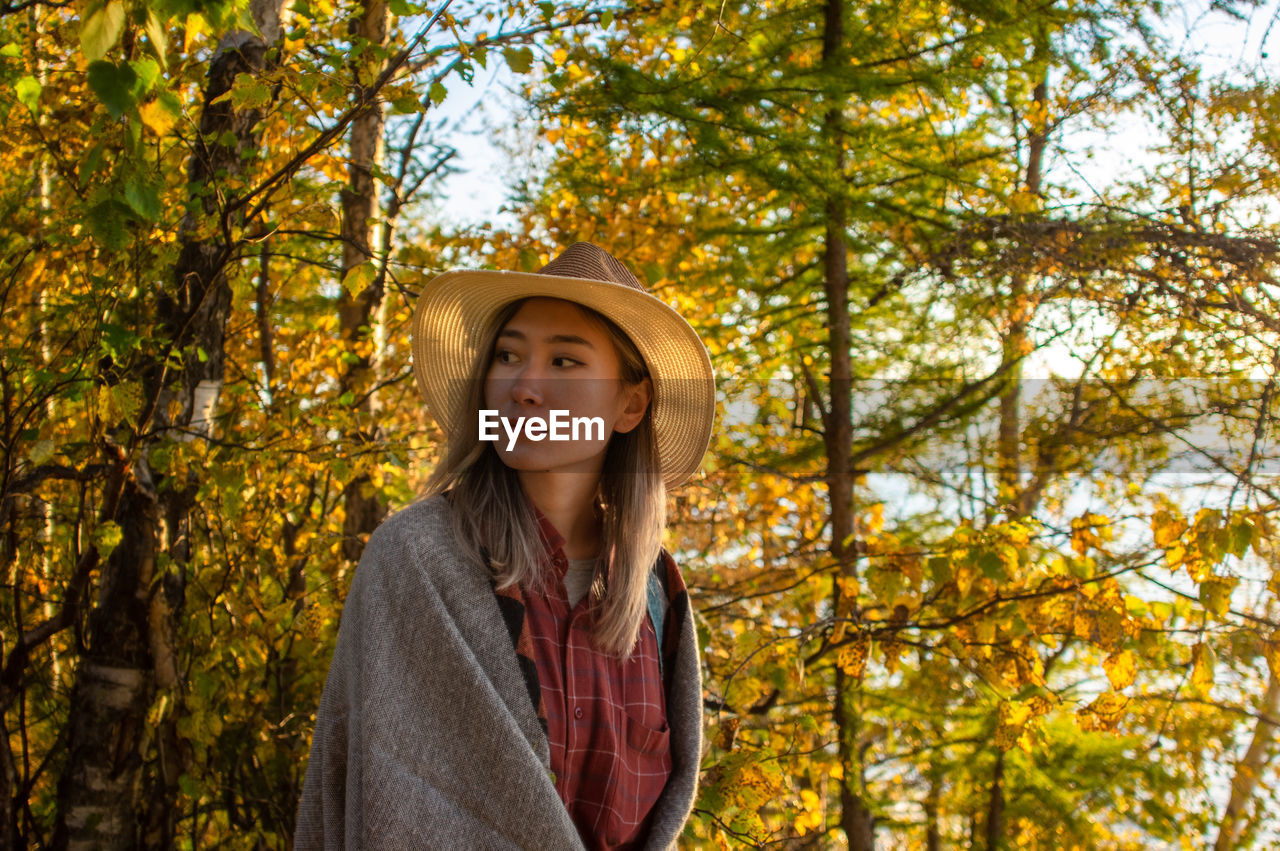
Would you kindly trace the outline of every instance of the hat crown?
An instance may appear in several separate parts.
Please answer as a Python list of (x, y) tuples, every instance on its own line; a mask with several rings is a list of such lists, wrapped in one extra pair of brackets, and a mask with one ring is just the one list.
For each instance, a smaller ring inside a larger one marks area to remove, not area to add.
[(644, 292), (645, 288), (631, 271), (622, 263), (599, 246), (588, 242), (577, 242), (565, 249), (550, 262), (538, 270), (538, 274), (601, 281), (622, 285)]

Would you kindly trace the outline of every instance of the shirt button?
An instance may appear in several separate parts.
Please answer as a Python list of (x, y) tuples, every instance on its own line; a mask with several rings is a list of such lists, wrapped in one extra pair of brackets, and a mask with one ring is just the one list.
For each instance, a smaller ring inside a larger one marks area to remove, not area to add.
[(573, 713), (575, 718), (581, 720), (584, 714), (583, 710), (580, 706), (575, 708)]

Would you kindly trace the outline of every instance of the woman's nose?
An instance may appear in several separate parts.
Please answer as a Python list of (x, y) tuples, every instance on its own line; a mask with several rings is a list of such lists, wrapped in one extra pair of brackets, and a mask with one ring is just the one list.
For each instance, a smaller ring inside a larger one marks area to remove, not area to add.
[(511, 399), (519, 404), (540, 405), (543, 400), (542, 376), (537, 375), (534, 369), (526, 366), (513, 380), (510, 389)]

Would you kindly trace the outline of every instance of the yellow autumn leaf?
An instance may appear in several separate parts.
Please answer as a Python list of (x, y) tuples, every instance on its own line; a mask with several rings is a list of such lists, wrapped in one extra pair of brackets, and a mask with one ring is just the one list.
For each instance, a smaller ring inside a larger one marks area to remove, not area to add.
[(1104, 660), (1102, 664), (1113, 690), (1119, 691), (1132, 684), (1136, 674), (1136, 658), (1133, 652), (1126, 649), (1112, 654)]
[(1161, 510), (1154, 514), (1151, 521), (1151, 525), (1155, 544), (1162, 548), (1166, 548), (1180, 538), (1186, 529), (1185, 520), (1176, 512)]
[(1214, 669), (1216, 662), (1216, 654), (1210, 646), (1202, 642), (1193, 649), (1193, 666), (1191, 676), (1192, 684), (1198, 689), (1205, 691), (1212, 687), (1214, 680)]
[(884, 506), (883, 502), (877, 502), (869, 506), (869, 511), (866, 520), (866, 528), (873, 533), (878, 533), (882, 531), (884, 527)]
[(800, 793), (802, 811), (795, 816), (795, 826), (798, 833), (803, 835), (808, 831), (822, 827), (823, 819), (822, 799), (812, 789), (803, 789)]
[(1120, 722), (1129, 703), (1129, 698), (1114, 692), (1106, 692), (1099, 695), (1093, 702), (1077, 711), (1077, 718), (1082, 728), (1087, 730), (1106, 731), (1114, 730)]
[(861, 677), (865, 669), (869, 648), (869, 641), (864, 633), (860, 633), (850, 643), (840, 648), (837, 657), (837, 664), (847, 674), (854, 677)]
[(1230, 605), (1232, 593), (1239, 582), (1239, 577), (1221, 576), (1209, 576), (1202, 580), (1199, 591), (1199, 598), (1209, 612), (1219, 617), (1226, 614)]
[(164, 136), (176, 122), (176, 118), (171, 109), (163, 105), (158, 101), (153, 100), (142, 105), (139, 109), (139, 114), (143, 123), (158, 136)]

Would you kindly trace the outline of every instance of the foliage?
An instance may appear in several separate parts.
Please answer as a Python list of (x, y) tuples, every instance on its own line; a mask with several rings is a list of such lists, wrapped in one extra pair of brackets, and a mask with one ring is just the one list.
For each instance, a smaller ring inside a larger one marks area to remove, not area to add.
[[(1238, 168), (1262, 125), (1227, 103), (1262, 98), (1263, 83), (1199, 82), (1187, 56), (1172, 61), (1143, 4), (848, 6), (838, 46), (826, 44), (832, 4), (673, 4), (589, 38), (562, 37), (530, 95), (557, 158), (548, 179), (527, 191), (546, 211), (529, 218), (559, 241), (585, 237), (620, 246), (670, 301), (689, 305), (724, 380), (719, 433), (706, 480), (680, 497), (678, 536), (708, 626), (709, 702), (723, 744), (712, 744), (691, 843), (850, 842), (847, 791), (871, 804), (879, 838), (908, 846), (1141, 847), (1218, 834), (1223, 787), (1248, 736), (1275, 708), (1256, 704), (1271, 673), (1256, 650), (1274, 631), (1274, 561), (1255, 547), (1274, 533), (1274, 480), (1260, 468), (1274, 416), (1274, 230), (1257, 201), (1276, 187), (1263, 177), (1241, 193)], [(857, 569), (832, 556), (831, 443), (835, 315), (830, 297), (831, 222), (848, 243), (854, 465)], [(1085, 202), (1068, 160), (1052, 171), (1051, 144), (1067, 158), (1091, 125), (1129, 123), (1135, 114), (1157, 115), (1146, 182), (1117, 180)], [(748, 821), (724, 816), (757, 794), (740, 766), (777, 761), (783, 778)], [(1052, 378), (1031, 380), (1025, 370), (1037, 362)]]
[[(356, 495), (393, 508), (413, 500), (441, 437), (418, 407), (405, 344), (414, 291), (435, 272), (458, 264), (534, 270), (575, 238), (611, 248), (703, 334), (720, 376), (718, 429), (701, 477), (672, 496), (670, 542), (693, 590), (706, 666), (707, 745), (700, 798), (684, 839), (692, 847), (854, 847), (847, 814), (864, 805), (884, 847), (1143, 847), (1272, 844), (1274, 683), (1280, 677), (1275, 464), (1277, 91), (1266, 77), (1215, 75), (1163, 39), (1158, 6), (1144, 3), (842, 3), (456, 4), (427, 29), (434, 4), (393, 1), (385, 41), (358, 28), (378, 7), (313, 0), (292, 3), (274, 35), (256, 4), (96, 0), (75, 7), (39, 2), (0, 5), (1, 230), (0, 238), (0, 560), (0, 712), (9, 746), (0, 782), (6, 848), (65, 842), (75, 786), (97, 740), (129, 781), (118, 847), (288, 847), (318, 697), (360, 539), (345, 516)], [(433, 118), (453, 78), (468, 80), (494, 62), (523, 79), (545, 171), (514, 190), (512, 227), (456, 232), (428, 226), (423, 211), (452, 155)], [(386, 116), (366, 258), (351, 265), (346, 201), (361, 189), (347, 127), (374, 109)], [(1097, 130), (1135, 135), (1147, 141), (1132, 173), (1080, 176)], [(104, 670), (131, 687), (129, 719), (94, 716), (94, 677)], [(841, 414), (836, 336), (848, 330), (848, 457), (831, 454)], [(847, 518), (833, 509), (839, 461), (848, 462), (854, 503)], [(344, 306), (363, 298), (370, 311), (350, 330)], [(831, 277), (837, 245), (844, 245), (847, 286)]]

